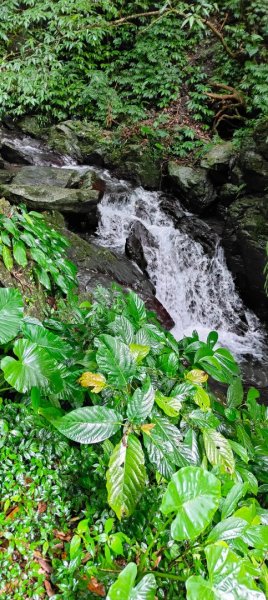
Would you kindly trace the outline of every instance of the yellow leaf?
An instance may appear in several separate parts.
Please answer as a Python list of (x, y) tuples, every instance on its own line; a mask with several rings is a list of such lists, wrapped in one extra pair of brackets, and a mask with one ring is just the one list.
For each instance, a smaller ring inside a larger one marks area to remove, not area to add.
[(89, 387), (93, 388), (92, 391), (97, 394), (98, 393), (102, 391), (106, 386), (106, 380), (104, 376), (102, 374), (89, 372), (84, 372), (81, 376), (78, 381), (82, 387)]
[(196, 384), (200, 384), (206, 382), (208, 378), (208, 374), (203, 371), (199, 369), (194, 369), (187, 373), (186, 378), (187, 379), (193, 383)]
[(129, 347), (130, 351), (137, 363), (141, 362), (148, 354), (150, 351), (150, 346), (146, 345), (142, 345), (136, 344), (132, 343), (134, 344), (130, 344)]
[(141, 430), (145, 433), (150, 436), (151, 434), (150, 435), (151, 430), (155, 427), (155, 424), (151, 423), (147, 423), (149, 424), (144, 424), (141, 426)]

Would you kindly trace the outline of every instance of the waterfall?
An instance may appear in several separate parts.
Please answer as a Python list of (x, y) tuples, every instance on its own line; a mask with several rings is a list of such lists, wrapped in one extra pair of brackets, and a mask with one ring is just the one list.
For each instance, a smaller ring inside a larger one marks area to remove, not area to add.
[[(246, 309), (235, 288), (234, 281), (225, 261), (224, 252), (218, 238), (212, 254), (207, 254), (202, 245), (188, 233), (175, 226), (172, 218), (161, 209), (161, 194), (157, 192), (149, 192), (140, 187), (134, 188), (125, 182), (112, 179), (107, 172), (101, 174), (106, 180), (107, 190), (99, 206), (100, 217), (98, 232), (98, 244), (124, 252), (127, 238), (132, 228), (139, 222), (142, 226), (142, 234), (140, 239), (147, 264), (147, 272), (155, 288), (157, 297), (172, 317), (175, 323), (173, 333), (178, 339), (191, 334), (193, 330), (197, 330), (201, 339), (205, 340), (208, 332), (214, 329), (218, 331), (221, 344), (227, 346), (238, 358), (253, 353), (255, 358), (261, 358), (264, 350), (264, 342), (261, 324), (254, 314)], [(191, 215), (181, 209), (186, 218), (191, 222)]]

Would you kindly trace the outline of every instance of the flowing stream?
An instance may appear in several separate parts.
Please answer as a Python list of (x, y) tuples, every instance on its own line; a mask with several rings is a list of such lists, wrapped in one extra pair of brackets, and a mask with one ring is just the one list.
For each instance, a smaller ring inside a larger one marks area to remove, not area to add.
[[(221, 343), (229, 348), (235, 355), (243, 360), (243, 356), (254, 353), (255, 358), (262, 359), (265, 343), (261, 324), (253, 313), (246, 309), (236, 290), (232, 276), (227, 267), (222, 247), (218, 238), (212, 257), (207, 254), (200, 243), (187, 233), (174, 226), (173, 219), (161, 209), (161, 194), (157, 192), (149, 192), (140, 187), (134, 189), (130, 184), (111, 178), (108, 173), (102, 171), (102, 177), (106, 179), (107, 190), (99, 206), (100, 218), (98, 233), (98, 244), (124, 252), (127, 238), (133, 226), (137, 222), (142, 225), (140, 239), (147, 264), (147, 272), (156, 290), (156, 295), (172, 317), (175, 323), (173, 334), (178, 338), (191, 334), (193, 330), (197, 330), (201, 339), (205, 339), (210, 330), (217, 329)], [(184, 211), (186, 218), (191, 219), (191, 215)]]

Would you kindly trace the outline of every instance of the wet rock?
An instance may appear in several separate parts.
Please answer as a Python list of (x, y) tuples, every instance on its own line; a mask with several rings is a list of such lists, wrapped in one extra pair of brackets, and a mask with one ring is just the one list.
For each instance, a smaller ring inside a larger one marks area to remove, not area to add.
[(176, 197), (169, 195), (161, 195), (160, 205), (164, 212), (165, 212), (169, 215), (177, 222), (185, 215), (185, 211), (182, 209), (180, 201)]
[(255, 129), (254, 133), (253, 134), (254, 141), (258, 150), (259, 153), (267, 160), (268, 160), (268, 119), (266, 118), (261, 120)]
[(159, 161), (155, 159), (149, 147), (128, 142), (124, 145), (118, 146), (109, 157), (106, 158), (107, 166), (111, 166), (117, 177), (129, 180), (148, 189), (159, 189), (161, 177), (161, 170)]
[(4, 170), (0, 169), (0, 184), (3, 184), (11, 182), (14, 175), (13, 173), (7, 170)]
[(237, 284), (243, 297), (249, 306), (253, 308), (257, 315), (264, 320), (268, 320), (268, 300), (264, 291), (264, 284), (265, 278), (263, 272), (266, 261), (266, 245), (268, 238), (268, 196), (264, 197), (249, 196), (238, 199), (229, 207), (228, 216), (224, 233), (223, 239), (228, 265), (234, 275)]
[(19, 165), (37, 165), (48, 166), (52, 165), (57, 166), (62, 166), (66, 163), (64, 157), (57, 153), (51, 151), (51, 149), (42, 142), (33, 138), (25, 136), (14, 131), (9, 131), (2, 128), (0, 131), (0, 153), (2, 158), (6, 162)]
[(135, 221), (132, 226), (129, 234), (126, 241), (126, 246), (125, 250), (127, 256), (137, 264), (143, 272), (147, 275), (147, 268), (148, 264), (144, 252), (144, 248), (145, 246), (150, 248), (155, 247), (155, 239), (141, 222)]
[[(21, 168), (14, 177), (13, 184), (20, 186), (39, 186), (41, 185), (58, 187), (63, 188), (78, 188), (80, 183), (84, 175), (74, 169), (63, 169), (55, 167), (26, 166)], [(90, 172), (89, 181), (90, 185), (87, 186), (92, 188), (92, 172)]]
[(105, 162), (105, 156), (109, 148), (110, 133), (94, 124), (74, 120), (61, 123), (51, 128), (48, 137), (48, 143), (50, 147), (56, 150), (60, 153), (66, 154), (72, 157), (81, 164), (94, 164), (99, 166), (103, 166)]
[(216, 233), (212, 231), (209, 225), (203, 221), (192, 215), (193, 216), (186, 216), (180, 220), (179, 225), (179, 229), (200, 244), (207, 255), (212, 258), (215, 254), (215, 249), (218, 242), (218, 237)]
[(246, 183), (247, 191), (251, 193), (261, 193), (268, 188), (268, 161), (259, 153), (250, 140), (242, 147), (239, 159), (239, 165), (243, 173), (243, 177)]
[[(69, 257), (78, 266), (78, 274), (80, 294), (85, 297), (89, 294), (99, 285), (106, 287), (110, 287), (113, 282), (120, 284), (124, 289), (131, 289), (138, 293), (145, 301), (148, 309), (156, 311), (161, 323), (169, 330), (174, 324), (169, 314), (155, 297), (155, 292), (153, 286), (146, 277), (142, 275), (139, 269), (123, 255), (113, 252), (106, 248), (101, 247), (92, 242), (87, 241), (63, 227), (61, 219), (57, 219), (56, 226), (67, 238), (70, 242)], [(48, 215), (47, 219), (55, 226), (54, 214), (52, 218)]]
[(191, 167), (178, 164), (171, 160), (168, 164), (168, 179), (173, 192), (183, 203), (186, 207), (197, 214), (201, 214), (206, 209), (215, 201), (216, 193), (205, 169)]
[(41, 138), (45, 135), (47, 131), (46, 127), (42, 125), (42, 118), (41, 118), (37, 116), (25, 116), (17, 121), (16, 123), (16, 127), (17, 127), (24, 133), (28, 135), (32, 136), (36, 138)]
[(0, 194), (12, 203), (18, 204), (25, 203), (30, 209), (39, 210), (59, 210), (64, 213), (88, 213), (97, 222), (97, 205), (101, 197), (101, 193), (97, 190), (93, 189), (81, 190), (76, 190), (46, 185), (20, 185), (12, 184), (10, 185), (0, 185)]
[(228, 173), (233, 164), (235, 159), (236, 153), (233, 146), (231, 142), (225, 142), (213, 145), (203, 156), (200, 165), (207, 170), (212, 174)]

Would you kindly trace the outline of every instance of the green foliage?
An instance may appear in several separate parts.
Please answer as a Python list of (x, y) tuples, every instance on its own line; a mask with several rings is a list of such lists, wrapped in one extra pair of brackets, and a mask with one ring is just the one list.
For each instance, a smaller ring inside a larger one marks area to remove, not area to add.
[[(258, 404), (258, 392), (252, 387), (245, 396), (237, 364), (228, 351), (217, 347), (217, 333), (212, 331), (205, 342), (199, 340), (196, 333), (178, 342), (158, 324), (154, 314), (147, 311), (143, 302), (133, 291), (125, 295), (116, 286), (112, 292), (99, 288), (92, 303), (69, 305), (70, 319), (66, 324), (56, 314), (44, 323), (18, 315), (14, 335), (19, 335), (2, 350), (2, 386), (10, 385), (9, 396), (22, 394), (32, 413), (30, 419), (43, 428), (42, 436), (51, 435), (78, 457), (88, 456), (82, 468), (74, 465), (74, 475), (89, 492), (89, 504), (77, 523), (77, 516), (66, 546), (67, 564), (55, 558), (49, 542), (43, 546), (51, 557), (54, 573), (52, 581), (63, 600), (86, 599), (87, 590), (110, 588), (107, 598), (154, 598), (157, 580), (159, 597), (185, 597), (185, 584), (188, 598), (221, 598), (225, 592), (235, 599), (251, 597), (264, 600), (268, 581), (264, 562), (268, 548), (268, 512), (260, 503), (267, 489), (267, 408)], [(210, 377), (227, 387), (226, 399), (220, 399), (210, 390)], [(118, 570), (115, 566), (115, 557), (123, 557), (123, 564), (130, 563), (111, 586), (111, 581)], [(8, 424), (3, 411), (1, 434), (4, 448), (10, 436)], [(44, 580), (31, 572), (31, 565), (28, 572), (40, 590)], [(69, 447), (60, 434), (82, 444)], [(39, 538), (29, 552), (41, 545)], [(51, 424), (61, 432), (51, 433)], [(26, 555), (19, 541), (18, 551)], [(106, 477), (107, 492), (103, 491)], [(37, 447), (33, 444), (31, 457)], [(3, 295), (9, 300), (8, 290)], [(111, 508), (105, 507), (106, 498)]]
[(66, 239), (61, 234), (50, 228), (41, 214), (34, 211), (29, 212), (22, 206), (20, 207), (10, 207), (10, 215), (0, 214), (0, 225), (1, 229), (0, 240), (0, 257), (8, 271), (12, 271), (21, 267), (26, 268), (28, 264), (30, 269), (29, 274), (48, 291), (55, 291), (60, 290), (61, 293), (67, 294), (75, 288), (77, 284), (76, 275), (76, 267), (66, 257), (66, 251), (69, 245)]
[[(224, 0), (217, 3), (202, 0), (187, 2), (176, 0), (164, 3), (144, 1), (125, 3), (121, 0), (95, 2), (67, 0), (43, 0), (19, 2), (4, 0), (1, 13), (0, 40), (0, 95), (1, 115), (11, 114), (18, 116), (28, 113), (41, 113), (44, 118), (62, 120), (74, 116), (97, 120), (109, 126), (124, 119), (140, 121), (151, 115), (151, 111), (162, 111), (178, 102), (177, 110), (181, 115), (182, 130), (189, 128), (188, 110), (193, 120), (211, 126), (213, 114), (206, 95), (211, 80), (223, 82), (243, 91), (247, 97), (248, 111), (258, 115), (266, 111), (265, 100), (267, 81), (265, 42), (267, 36), (265, 10), (259, 0), (255, 0), (244, 8), (239, 0), (233, 0), (232, 5)], [(185, 154), (195, 148), (186, 133)], [(213, 58), (205, 54), (212, 45)], [(178, 145), (180, 133), (174, 144), (173, 153)], [(209, 75), (202, 68), (207, 62)]]

